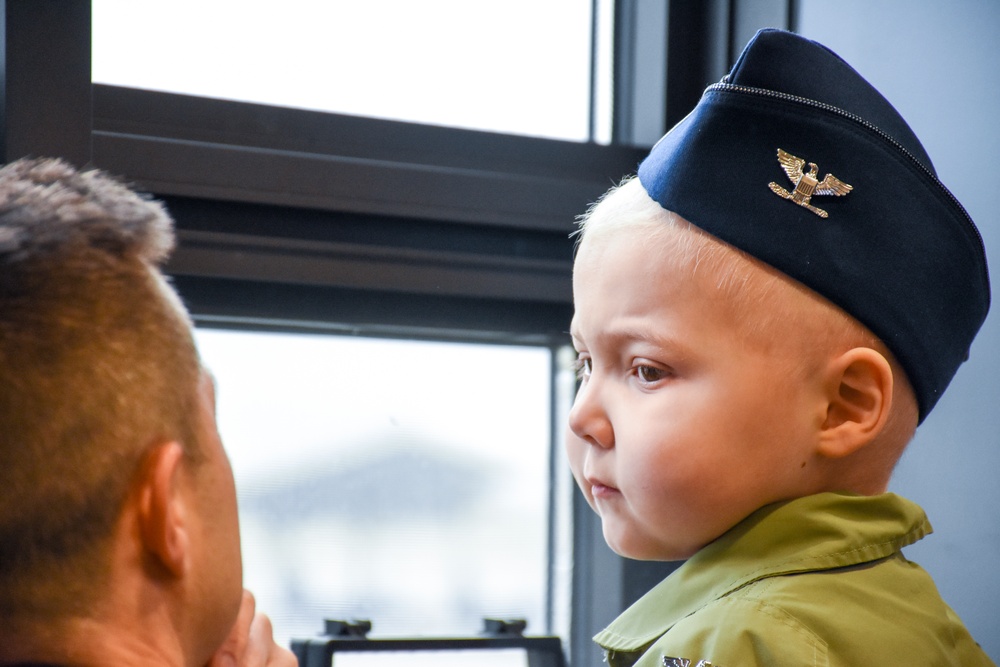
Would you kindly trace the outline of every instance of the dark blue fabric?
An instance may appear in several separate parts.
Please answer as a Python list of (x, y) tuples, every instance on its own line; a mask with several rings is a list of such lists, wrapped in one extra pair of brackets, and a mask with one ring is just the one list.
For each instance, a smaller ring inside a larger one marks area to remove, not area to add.
[[(930, 412), (963, 360), (990, 307), (989, 283), (981, 238), (964, 211), (937, 179), (879, 133), (839, 113), (792, 101), (729, 89), (709, 90), (693, 111), (655, 146), (639, 169), (639, 180), (653, 199), (713, 235), (771, 265), (832, 301), (870, 328), (897, 355), (916, 391), (922, 420)], [(779, 91), (825, 102), (864, 118), (881, 129), (892, 128), (897, 141), (929, 169), (930, 162), (916, 138), (889, 103), (841, 59), (821, 45), (782, 31), (763, 31), (751, 42), (730, 75), (728, 83)], [(767, 185), (773, 181), (790, 192), (795, 188), (777, 160), (778, 148), (819, 166), (818, 179), (829, 173), (854, 187), (846, 196), (814, 196), (810, 203), (828, 212), (827, 219), (775, 194)], [(825, 82), (821, 85), (802, 76), (804, 66)]]
[(731, 70), (729, 77), (729, 83), (773, 90), (829, 104), (861, 117), (893, 137), (933, 172), (933, 165), (921, 143), (894, 107), (868, 82), (841, 58), (823, 45), (792, 33), (771, 29), (766, 29), (759, 32)]

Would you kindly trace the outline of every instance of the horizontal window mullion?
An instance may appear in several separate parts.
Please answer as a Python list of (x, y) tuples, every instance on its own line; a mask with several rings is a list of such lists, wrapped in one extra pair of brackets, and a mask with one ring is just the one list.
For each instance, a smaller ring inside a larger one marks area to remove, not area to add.
[(455, 296), (567, 303), (571, 298), (571, 260), (539, 259), (374, 246), (365, 244), (332, 243), (228, 234), (180, 229), (178, 248), (171, 259), (168, 269), (173, 274), (267, 281)]
[(606, 190), (607, 178), (583, 181), (464, 169), (262, 149), (104, 132), (100, 131), (93, 135), (94, 163), (155, 193), (365, 213), (556, 231), (571, 231), (574, 218)]

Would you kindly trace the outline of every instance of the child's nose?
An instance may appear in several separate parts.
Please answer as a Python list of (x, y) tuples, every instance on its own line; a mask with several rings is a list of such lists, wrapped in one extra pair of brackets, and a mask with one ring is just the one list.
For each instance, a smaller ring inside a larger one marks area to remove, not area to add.
[(575, 436), (591, 444), (604, 448), (614, 447), (614, 432), (600, 396), (600, 389), (592, 377), (584, 384), (579, 389), (569, 414), (568, 420), (570, 429)]

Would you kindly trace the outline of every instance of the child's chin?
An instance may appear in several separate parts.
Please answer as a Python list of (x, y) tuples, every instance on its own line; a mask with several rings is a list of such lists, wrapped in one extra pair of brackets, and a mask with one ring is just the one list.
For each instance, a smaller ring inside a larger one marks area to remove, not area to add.
[(696, 552), (698, 548), (687, 548), (682, 545), (668, 545), (649, 543), (631, 539), (627, 536), (616, 535), (610, 531), (605, 522), (604, 527), (604, 534), (605, 540), (610, 549), (619, 556), (633, 560), (648, 561), (677, 561), (686, 559)]

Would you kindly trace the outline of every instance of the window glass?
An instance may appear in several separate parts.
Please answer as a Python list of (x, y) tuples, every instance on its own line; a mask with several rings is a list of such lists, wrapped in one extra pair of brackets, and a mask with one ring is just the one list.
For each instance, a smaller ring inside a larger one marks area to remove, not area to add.
[(592, 0), (364, 0), (145, 0), (93, 0), (93, 80), (99, 83), (442, 125), (580, 141), (589, 139)]
[(216, 377), (218, 425), (234, 469), (239, 497), (246, 583), (272, 618), (279, 641), (317, 636), (325, 619), (371, 619), (373, 636), (472, 636), (482, 630), (482, 617), (526, 618), (529, 634), (545, 634), (548, 569), (551, 352), (546, 348), (392, 340), (339, 336), (227, 331), (200, 328), (196, 333), (203, 360)]

